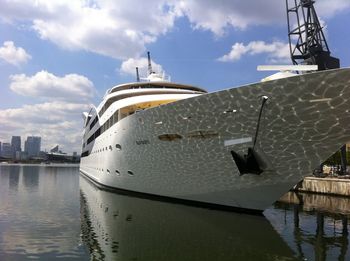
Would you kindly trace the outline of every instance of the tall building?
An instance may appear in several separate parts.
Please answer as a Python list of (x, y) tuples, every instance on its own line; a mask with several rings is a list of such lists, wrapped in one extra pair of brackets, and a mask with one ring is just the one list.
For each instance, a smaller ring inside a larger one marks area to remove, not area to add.
[(11, 159), (13, 156), (12, 147), (10, 143), (2, 143), (2, 157), (5, 158)]
[(21, 137), (19, 136), (12, 136), (11, 143), (12, 148), (13, 158), (16, 158), (16, 153), (19, 152), (20, 154), (21, 150)]
[(41, 146), (41, 137), (32, 136), (28, 136), (26, 142), (25, 140), (25, 144), (24, 148), (26, 153), (27, 153), (28, 157), (37, 157), (39, 154)]

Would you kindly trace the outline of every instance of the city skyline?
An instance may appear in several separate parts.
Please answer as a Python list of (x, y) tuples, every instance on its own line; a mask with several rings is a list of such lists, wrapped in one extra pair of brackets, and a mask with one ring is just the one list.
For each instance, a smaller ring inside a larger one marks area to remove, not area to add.
[[(27, 136), (26, 140), (23, 141), (23, 151), (22, 149), (22, 145), (21, 136), (12, 136), (11, 138), (11, 142), (8, 142), (0, 141), (0, 156), (1, 156), (5, 158), (18, 159), (22, 157), (21, 153), (23, 152), (26, 154), (25, 157), (38, 157), (40, 153), (41, 151), (42, 153), (41, 146), (41, 137), (37, 136)], [(5, 145), (5, 150), (4, 147), (4, 143)], [(19, 153), (21, 154), (16, 154)]]
[[(285, 1), (268, 0), (264, 1), (253, 0), (195, 1), (156, 0), (151, 2), (137, 1), (77, 1), (73, 3), (67, 0), (37, 1), (14, 1), (0, 0), (0, 28), (2, 33), (0, 37), (0, 141), (9, 141), (12, 135), (17, 134), (23, 137), (35, 133), (43, 138), (42, 147), (50, 148), (59, 143), (65, 152), (81, 151), (81, 134), (83, 129), (82, 112), (88, 111), (92, 103), (97, 106), (107, 89), (115, 85), (135, 80), (135, 67), (138, 66), (142, 75), (147, 71), (146, 50), (151, 52), (154, 67), (166, 71), (174, 82), (194, 85), (206, 89), (210, 92), (259, 81), (271, 72), (256, 72), (256, 66), (263, 64), (291, 64), (289, 53)], [(329, 1), (325, 0), (315, 0), (315, 7), (323, 26), (332, 56), (339, 58), (342, 67), (350, 67), (350, 52), (348, 46), (350, 39), (347, 27), (350, 21), (350, 1), (344, 0)]]

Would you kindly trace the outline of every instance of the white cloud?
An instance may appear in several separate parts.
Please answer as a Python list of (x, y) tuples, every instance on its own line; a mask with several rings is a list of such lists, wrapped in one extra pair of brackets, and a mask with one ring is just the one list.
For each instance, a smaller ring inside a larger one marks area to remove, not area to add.
[(267, 24), (281, 20), (285, 13), (284, 1), (266, 0), (265, 1), (249, 0), (244, 1), (238, 0), (217, 1), (205, 0), (200, 1), (192, 0), (182, 1), (181, 2), (180, 8), (189, 19), (195, 28), (200, 29), (209, 30), (218, 35), (222, 35), (227, 27), (233, 27), (239, 29), (244, 29), (250, 25), (258, 25)]
[(178, 15), (175, 11), (173, 5), (165, 0), (149, 1), (127, 0), (121, 0), (117, 1), (111, 0), (83, 1), (57, 0), (43, 1), (44, 0), (32, 1), (20, 0), (16, 1), (4, 0), (0, 0), (0, 16), (3, 21), (14, 23), (15, 22), (29, 22), (42, 39), (48, 40), (63, 48), (73, 50), (81, 49), (116, 58), (121, 59), (126, 59), (130, 57), (136, 57), (145, 51), (145, 44), (150, 43), (155, 41), (159, 35), (166, 33), (169, 29), (173, 27), (174, 21)]
[(318, 14), (322, 17), (329, 18), (334, 16), (338, 13), (342, 11), (350, 8), (350, 1), (348, 0), (332, 0), (331, 2), (328, 0), (319, 0), (315, 2), (315, 7), (317, 14)]
[(81, 148), (81, 135), (83, 127), (83, 121), (81, 115), (82, 111), (86, 111), (90, 108), (90, 104), (60, 102), (56, 101), (32, 105), (25, 105), (20, 108), (0, 110), (0, 123), (1, 127), (0, 132), (0, 140), (7, 142), (12, 135), (20, 135), (24, 140), (27, 136), (36, 135), (42, 137), (42, 149), (48, 149), (58, 143), (62, 149), (68, 152), (76, 151), (80, 152)]
[(92, 98), (96, 92), (93, 84), (87, 77), (76, 74), (68, 74), (62, 77), (55, 76), (55, 75), (46, 71), (41, 71), (32, 76), (27, 76), (24, 74), (11, 75), (10, 77), (11, 81), (10, 88), (15, 92), (21, 95), (35, 97), (40, 97), (47, 98), (53, 100), (85, 101)]
[(90, 109), (92, 105), (89, 102), (96, 92), (92, 82), (87, 78), (83, 76), (75, 74), (70, 74), (60, 77), (46, 71), (41, 71), (32, 76), (27, 76), (23, 74), (14, 75), (10, 76), (11, 81), (10, 88), (15, 92), (22, 95), (40, 98), (47, 101), (43, 103), (28, 105), (24, 105), (19, 108), (0, 110), (0, 140), (3, 141), (9, 140), (12, 135), (19, 135), (24, 139), (28, 136), (34, 135), (42, 137), (42, 148), (49, 149), (58, 143), (65, 152), (81, 151), (81, 136), (83, 128), (82, 112)]
[[(133, 57), (139, 57), (145, 50), (146, 45), (154, 42), (162, 35), (172, 29), (177, 18), (182, 17), (187, 17), (195, 29), (209, 30), (219, 37), (229, 28), (243, 29), (256, 25), (286, 24), (286, 14), (285, 1), (267, 0), (263, 1), (257, 0), (222, 0), (218, 1), (206, 0), (188, 0), (184, 1), (170, 0), (154, 0), (150, 1), (128, 0), (98, 0), (90, 1), (52, 0), (48, 1), (40, 0), (34, 1), (18, 0), (14, 1), (8, 0), (0, 0), (0, 19), (5, 22), (14, 23), (18, 22), (31, 25), (41, 38), (48, 40), (63, 48), (71, 50), (84, 50), (124, 60)], [(321, 17), (331, 17), (341, 11), (350, 7), (350, 0), (334, 0), (330, 6), (329, 0), (318, 0), (315, 5), (317, 10)]]
[(26, 63), (31, 57), (23, 48), (15, 46), (14, 42), (10, 41), (5, 41), (2, 47), (0, 47), (0, 58), (8, 63), (18, 66), (21, 64)]
[(232, 62), (240, 60), (244, 55), (248, 55), (267, 54), (269, 62), (275, 63), (279, 62), (283, 63), (290, 62), (290, 55), (289, 44), (277, 41), (270, 43), (266, 43), (263, 41), (253, 41), (245, 45), (242, 43), (235, 43), (232, 47), (231, 51), (227, 54), (223, 55), (222, 57), (218, 58), (218, 61), (225, 62)]
[[(287, 19), (285, 1), (267, 0), (262, 1), (258, 0), (222, 0), (220, 1), (204, 0), (199, 1), (197, 0), (178, 1), (177, 7), (182, 13), (188, 17), (194, 28), (208, 30), (219, 36), (224, 34), (226, 29), (231, 27), (236, 29), (243, 30), (250, 26), (263, 25), (280, 25), (285, 26)], [(322, 17), (329, 18), (335, 15), (339, 12), (350, 8), (350, 0), (335, 0), (330, 4), (330, 0), (317, 0), (315, 6), (316, 12)], [(293, 0), (289, 0), (290, 3), (295, 1)]]
[[(120, 68), (120, 72), (123, 73), (136, 76), (136, 66), (137, 68), (138, 66), (139, 70), (140, 77), (147, 77), (148, 73), (148, 62), (147, 58), (137, 58), (139, 59), (130, 58), (129, 60), (123, 61)], [(163, 70), (161, 65), (156, 63), (152, 60), (152, 67), (153, 71), (160, 72), (164, 71)]]

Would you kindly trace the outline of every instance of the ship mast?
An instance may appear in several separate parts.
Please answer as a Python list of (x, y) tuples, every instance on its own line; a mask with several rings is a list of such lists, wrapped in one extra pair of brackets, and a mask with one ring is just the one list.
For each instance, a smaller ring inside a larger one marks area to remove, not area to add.
[[(286, 0), (288, 32), (290, 52), (291, 58), (294, 65), (302, 64), (311, 65), (317, 65), (319, 71), (340, 68), (340, 63), (339, 59), (331, 56), (331, 53), (314, 7), (315, 0)], [(345, 174), (347, 165), (346, 154), (346, 145), (343, 145), (340, 151), (341, 155), (341, 172)]]
[(154, 73), (152, 69), (151, 59), (149, 50), (147, 53), (148, 61), (148, 72), (150, 76), (152, 73)]
[(136, 81), (139, 82), (140, 82), (139, 69), (140, 68), (136, 67)]

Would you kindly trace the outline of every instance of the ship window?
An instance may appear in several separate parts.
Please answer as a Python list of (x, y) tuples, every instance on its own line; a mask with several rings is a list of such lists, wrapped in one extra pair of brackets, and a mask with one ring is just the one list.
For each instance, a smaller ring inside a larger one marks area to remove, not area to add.
[(109, 149), (112, 150), (112, 146), (110, 144)]
[(89, 155), (89, 151), (86, 151), (82, 153), (81, 156), (81, 157), (85, 157)]
[(110, 173), (109, 169), (107, 169), (107, 173)]
[(135, 175), (134, 174), (132, 171), (128, 170), (127, 173), (131, 176)]
[(88, 138), (87, 143), (88, 144), (90, 144), (94, 139), (94, 134), (93, 134)]
[(118, 122), (118, 111), (119, 113), (118, 109), (113, 115), (113, 120), (114, 118), (113, 122), (116, 123)]
[(120, 176), (120, 174), (119, 170), (115, 170), (117, 176)]
[(98, 120), (97, 115), (91, 123), (89, 129), (91, 130), (97, 122)]
[(122, 148), (120, 144), (116, 144), (116, 148), (119, 152)]
[(159, 135), (158, 138), (162, 141), (173, 141), (182, 139), (182, 136), (178, 134), (161, 134), (163, 135)]
[[(87, 124), (85, 125), (86, 127), (91, 119), (91, 115), (88, 115), (86, 123)], [(91, 110), (90, 111), (91, 113)]]

